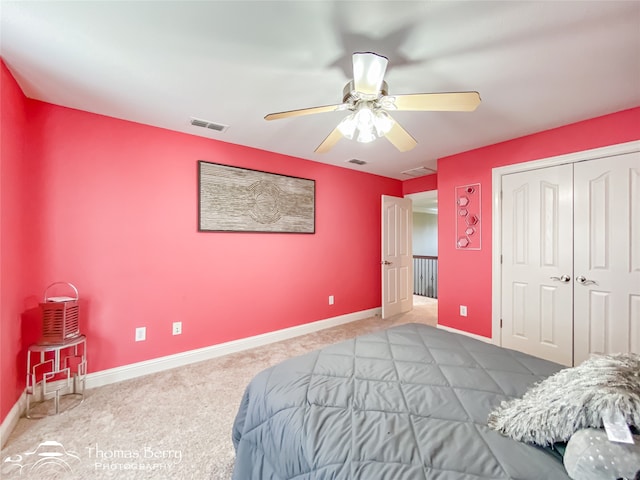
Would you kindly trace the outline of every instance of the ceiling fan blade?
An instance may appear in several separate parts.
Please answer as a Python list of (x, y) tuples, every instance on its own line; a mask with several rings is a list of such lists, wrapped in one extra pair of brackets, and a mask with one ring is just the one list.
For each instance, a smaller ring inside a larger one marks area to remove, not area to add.
[(401, 126), (396, 121), (392, 119), (392, 126), (390, 130), (384, 135), (400, 152), (404, 152), (408, 151), (412, 149), (417, 145), (417, 141)]
[(406, 95), (396, 95), (383, 97), (380, 101), (384, 104), (392, 103), (395, 107), (391, 106), (390, 109), (409, 111), (474, 111), (481, 102), (480, 96), (478, 92), (472, 91), (470, 92), (438, 93), (408, 94)]
[(336, 127), (324, 140), (315, 150), (316, 153), (325, 153), (331, 149), (343, 136), (339, 129)]
[(377, 97), (380, 92), (388, 62), (388, 58), (370, 52), (362, 53), (353, 53), (352, 59), (354, 80), (354, 90), (365, 95), (371, 95)]
[(282, 112), (273, 113), (269, 114), (264, 117), (265, 120), (274, 120), (284, 118), (300, 116), (314, 114), (330, 112), (334, 111), (338, 111), (348, 109), (349, 105), (344, 103), (342, 104), (330, 105), (307, 108), (301, 109)]

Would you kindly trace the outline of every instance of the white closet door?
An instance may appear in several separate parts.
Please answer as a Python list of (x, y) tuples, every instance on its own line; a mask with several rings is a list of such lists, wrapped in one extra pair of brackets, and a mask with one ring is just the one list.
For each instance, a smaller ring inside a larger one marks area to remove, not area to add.
[(575, 164), (574, 181), (575, 226), (574, 231), (574, 294), (575, 302), (574, 315), (575, 365), (581, 363), (592, 353), (634, 352), (640, 354), (640, 153), (631, 153), (624, 155), (588, 161)]
[(501, 345), (566, 365), (572, 365), (573, 357), (573, 270), (573, 225), (572, 164), (546, 168), (502, 176), (502, 332)]

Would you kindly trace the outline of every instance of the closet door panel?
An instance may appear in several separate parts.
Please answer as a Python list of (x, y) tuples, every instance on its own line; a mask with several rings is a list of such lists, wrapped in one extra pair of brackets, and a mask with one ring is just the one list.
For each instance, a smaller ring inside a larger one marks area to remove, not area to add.
[(506, 175), (502, 177), (502, 251), (503, 255), (502, 274), (502, 318), (501, 345), (566, 365), (571, 365), (573, 356), (572, 293), (572, 165), (554, 167)]
[(591, 353), (640, 352), (638, 299), (640, 292), (640, 152), (577, 163), (574, 168), (574, 348), (576, 365), (587, 359)]

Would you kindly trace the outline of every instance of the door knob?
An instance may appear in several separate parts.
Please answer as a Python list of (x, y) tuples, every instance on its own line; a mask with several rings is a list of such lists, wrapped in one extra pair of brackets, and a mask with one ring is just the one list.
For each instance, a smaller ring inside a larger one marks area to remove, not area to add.
[(581, 284), (584, 285), (597, 284), (597, 282), (590, 280), (585, 277), (581, 275), (581, 276), (576, 277), (576, 281)]
[(568, 283), (570, 280), (571, 279), (569, 275), (565, 274), (560, 277), (555, 276), (549, 277), (554, 281), (559, 281), (564, 283)]
[(393, 263), (385, 260), (380, 263), (383, 265), (390, 265)]

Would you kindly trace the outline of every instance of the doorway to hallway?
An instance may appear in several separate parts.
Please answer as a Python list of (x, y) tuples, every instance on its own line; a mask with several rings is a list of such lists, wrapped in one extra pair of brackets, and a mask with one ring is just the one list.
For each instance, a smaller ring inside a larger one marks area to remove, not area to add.
[(412, 199), (412, 219), (413, 223), (412, 234), (412, 243), (414, 286), (414, 295), (438, 299), (438, 217), (437, 190), (410, 194), (405, 197)]

